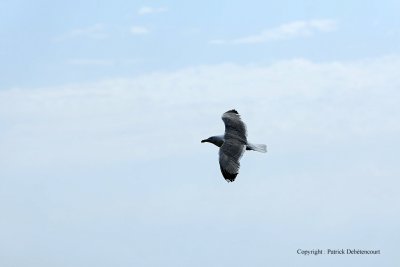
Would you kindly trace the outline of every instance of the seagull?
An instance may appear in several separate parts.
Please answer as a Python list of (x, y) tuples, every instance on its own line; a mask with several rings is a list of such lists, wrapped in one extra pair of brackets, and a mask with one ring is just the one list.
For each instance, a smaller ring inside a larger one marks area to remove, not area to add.
[(267, 152), (267, 148), (265, 144), (253, 144), (247, 141), (247, 135), (246, 126), (240, 117), (239, 113), (234, 109), (225, 112), (222, 116), (222, 119), (225, 125), (225, 131), (224, 135), (212, 136), (201, 141), (201, 143), (209, 142), (220, 148), (219, 151), (219, 159), (220, 169), (224, 178), (228, 182), (233, 182), (238, 174), (240, 166), (239, 161), (245, 150), (251, 150), (265, 153)]

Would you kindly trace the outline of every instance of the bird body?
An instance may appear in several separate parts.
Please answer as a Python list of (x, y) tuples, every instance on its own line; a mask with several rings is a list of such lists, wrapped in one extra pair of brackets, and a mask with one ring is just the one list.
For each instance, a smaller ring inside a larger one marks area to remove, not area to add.
[[(217, 146), (217, 147), (221, 147), (223, 144), (225, 140), (224, 135), (220, 135), (216, 136), (212, 136), (207, 139), (203, 140), (202, 139), (202, 143), (207, 142), (211, 143)], [(251, 150), (260, 152), (265, 153), (266, 151), (266, 145), (262, 144), (254, 144), (247, 142), (246, 146), (246, 150)]]
[(247, 132), (246, 127), (237, 111), (233, 109), (226, 112), (222, 115), (222, 119), (225, 125), (225, 135), (212, 136), (200, 142), (208, 142), (220, 147), (219, 152), (219, 162), (221, 171), (225, 179), (229, 182), (233, 182), (237, 176), (240, 166), (239, 161), (245, 150), (252, 150), (265, 153), (266, 151), (266, 145), (262, 144), (252, 144), (247, 141)]

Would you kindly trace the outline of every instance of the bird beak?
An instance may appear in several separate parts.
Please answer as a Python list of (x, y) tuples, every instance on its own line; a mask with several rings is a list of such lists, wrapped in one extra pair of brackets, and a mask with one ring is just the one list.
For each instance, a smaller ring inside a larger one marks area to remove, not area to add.
[(205, 139), (201, 141), (201, 143), (208, 142), (208, 139)]

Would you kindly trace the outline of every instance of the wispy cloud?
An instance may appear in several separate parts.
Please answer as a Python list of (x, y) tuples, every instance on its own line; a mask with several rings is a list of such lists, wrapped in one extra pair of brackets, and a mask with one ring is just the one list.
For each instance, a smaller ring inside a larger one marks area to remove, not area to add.
[(141, 35), (149, 33), (149, 29), (147, 27), (141, 26), (132, 26), (130, 29), (130, 33), (134, 34), (135, 35)]
[(164, 7), (157, 7), (143, 6), (136, 12), (140, 15), (144, 15), (160, 13), (166, 12), (168, 9)]
[(320, 32), (330, 32), (336, 30), (337, 24), (336, 20), (326, 19), (321, 20), (310, 20), (306, 21), (302, 20), (286, 23), (279, 26), (275, 28), (268, 29), (258, 34), (232, 39), (231, 40), (219, 39), (212, 40), (208, 43), (213, 44), (250, 44), (263, 43), (272, 41), (285, 40), (292, 39), (300, 37), (308, 37)]
[[(400, 108), (396, 101), (400, 95), (397, 89), (400, 85), (399, 71), (400, 57), (388, 57), (368, 61), (317, 63), (302, 59), (278, 62), (268, 66), (247, 66), (232, 64), (214, 65), (184, 69), (172, 72), (150, 74), (130, 79), (114, 79), (93, 83), (27, 90), (8, 90), (0, 92), (0, 122), (8, 128), (0, 132), (0, 157), (6, 161), (23, 162), (33, 164), (39, 159), (51, 162), (57, 159), (52, 155), (57, 155), (59, 160), (83, 161), (87, 159), (102, 161), (159, 157), (197, 153), (199, 148), (193, 141), (221, 130), (221, 125), (215, 116), (230, 108), (236, 108), (246, 116), (246, 120), (251, 126), (253, 140), (264, 140), (265, 136), (283, 144), (290, 140), (315, 140), (327, 144), (360, 138), (375, 140), (376, 136), (396, 136), (400, 129), (398, 122)], [(259, 121), (260, 117), (268, 123), (268, 127)], [(100, 149), (108, 153), (99, 153)], [(210, 121), (216, 122), (210, 126)]]
[(108, 37), (108, 35), (105, 30), (105, 26), (99, 23), (94, 25), (87, 27), (73, 29), (55, 38), (54, 41), (64, 41), (70, 39), (81, 38), (100, 39), (104, 39)]

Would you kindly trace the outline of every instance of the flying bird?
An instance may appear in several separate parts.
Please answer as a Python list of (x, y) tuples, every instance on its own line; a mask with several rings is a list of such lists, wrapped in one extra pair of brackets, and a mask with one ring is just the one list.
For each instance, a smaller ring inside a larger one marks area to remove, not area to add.
[(220, 169), (226, 181), (233, 182), (238, 174), (240, 166), (239, 161), (245, 150), (251, 150), (266, 153), (267, 151), (265, 144), (253, 144), (247, 141), (247, 135), (246, 126), (240, 117), (239, 113), (234, 109), (225, 112), (222, 116), (222, 119), (225, 125), (225, 131), (224, 135), (212, 136), (201, 141), (201, 143), (208, 142), (213, 144), (219, 147), (219, 159)]

